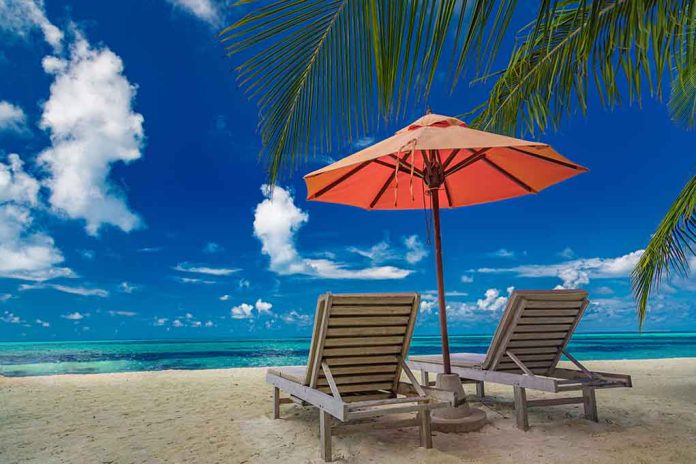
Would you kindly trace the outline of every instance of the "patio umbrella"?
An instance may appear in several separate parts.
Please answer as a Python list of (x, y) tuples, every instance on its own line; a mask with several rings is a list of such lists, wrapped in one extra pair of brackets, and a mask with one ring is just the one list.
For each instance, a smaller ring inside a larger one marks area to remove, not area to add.
[(444, 368), (446, 374), (451, 373), (447, 328), (439, 210), (496, 201), (539, 192), (545, 188), (588, 170), (570, 161), (545, 144), (518, 139), (473, 129), (457, 118), (433, 114), (427, 114), (388, 138), (305, 176), (309, 200), (350, 205), (372, 210), (432, 209), (440, 325)]

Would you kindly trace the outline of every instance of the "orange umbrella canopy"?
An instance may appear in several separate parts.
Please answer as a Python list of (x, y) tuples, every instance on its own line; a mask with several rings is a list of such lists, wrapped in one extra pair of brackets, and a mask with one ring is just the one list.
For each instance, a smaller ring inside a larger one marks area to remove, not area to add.
[(413, 209), (430, 208), (432, 204), (428, 190), (437, 190), (440, 208), (449, 208), (486, 203), (538, 192), (547, 187), (588, 170), (565, 158), (548, 145), (494, 134), (469, 128), (460, 119), (434, 114), (427, 114), (398, 132), (393, 136), (305, 176), (309, 200), (352, 205), (367, 209)]

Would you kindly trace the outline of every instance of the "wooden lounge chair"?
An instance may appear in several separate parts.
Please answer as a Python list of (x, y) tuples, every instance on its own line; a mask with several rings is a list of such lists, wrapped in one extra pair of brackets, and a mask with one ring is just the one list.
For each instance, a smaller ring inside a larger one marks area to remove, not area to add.
[[(430, 409), (454, 404), (453, 394), (420, 385), (404, 361), (407, 354), (414, 327), (420, 299), (417, 293), (365, 294), (334, 294), (326, 293), (319, 298), (307, 366), (293, 366), (268, 369), (266, 381), (273, 386), (273, 418), (279, 418), (280, 404), (292, 402), (317, 407), (320, 411), (320, 438), (321, 454), (325, 461), (332, 460), (331, 434), (363, 430), (413, 426), (420, 427), (421, 447), (432, 448)], [(380, 415), (413, 413), (416, 417), (394, 420), (388, 423), (373, 421)], [(403, 371), (412, 383), (399, 381)], [(281, 391), (290, 396), (281, 399)], [(334, 426), (332, 418), (340, 422)]]
[[(451, 371), (466, 381), (477, 383), (477, 396), (484, 397), (484, 381), (513, 386), (517, 426), (525, 431), (529, 428), (527, 410), (528, 406), (547, 406), (580, 403), (584, 405), (585, 418), (598, 421), (595, 393), (596, 389), (632, 386), (630, 376), (590, 371), (567, 352), (566, 347), (588, 303), (587, 293), (579, 290), (553, 290), (549, 291), (514, 291), (486, 354), (464, 353), (451, 354)], [(410, 357), (408, 364), (412, 369), (421, 370), (424, 385), (428, 385), (428, 373), (443, 373), (442, 355)], [(526, 389), (556, 393), (582, 390), (582, 397), (527, 400)], [(577, 370), (556, 367), (563, 354), (577, 367)]]

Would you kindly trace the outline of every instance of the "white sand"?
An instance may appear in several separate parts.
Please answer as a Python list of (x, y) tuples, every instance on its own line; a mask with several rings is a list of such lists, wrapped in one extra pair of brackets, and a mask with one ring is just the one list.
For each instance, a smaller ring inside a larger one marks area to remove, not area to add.
[[(0, 463), (300, 463), (319, 462), (317, 412), (291, 405), (281, 405), (283, 420), (271, 420), (271, 389), (264, 384), (264, 369), (199, 370), (22, 378), (0, 378)], [(507, 403), (484, 408), (491, 423), (479, 432), (463, 435), (434, 433), (434, 450), (419, 449), (417, 428), (401, 429), (334, 437), (334, 456), (341, 461), (353, 463), (452, 463), (456, 462), (495, 463), (610, 463), (696, 463), (696, 358), (661, 360), (601, 362), (587, 363), (594, 369), (632, 374), (635, 388), (598, 391), (600, 424), (584, 421), (580, 405), (530, 409), (531, 430), (526, 433), (516, 430), (511, 405), (512, 389), (487, 385), (487, 392)]]

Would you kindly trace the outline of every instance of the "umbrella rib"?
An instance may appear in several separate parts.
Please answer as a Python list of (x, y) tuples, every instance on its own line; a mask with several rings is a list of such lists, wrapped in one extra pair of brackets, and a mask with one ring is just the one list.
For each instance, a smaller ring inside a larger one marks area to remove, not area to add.
[(390, 157), (397, 161), (400, 167), (406, 169), (409, 174), (412, 167), (414, 171), (422, 176), (423, 172), (420, 170), (416, 168), (410, 163), (405, 163), (405, 159), (409, 157), (407, 157), (402, 160), (397, 157), (397, 156), (393, 154), (389, 154)]
[[(395, 164), (391, 164), (386, 162), (379, 159), (375, 159), (371, 161), (387, 168), (393, 170), (398, 166)], [(423, 179), (423, 172), (414, 167), (414, 175), (419, 178)], [(405, 167), (406, 166), (399, 165), (399, 171), (410, 174), (410, 170)]]
[(527, 184), (491, 160), (484, 156), (483, 159), (488, 165), (492, 167), (522, 188), (526, 190), (531, 193), (537, 193), (538, 191)]
[(474, 154), (468, 158), (459, 163), (445, 172), (445, 176), (449, 176), (475, 162), (478, 161), (484, 157), (483, 151), (488, 150), (488, 147)]
[(443, 183), (444, 185), (444, 189), (445, 191), (448, 204), (449, 207), (452, 207), (452, 201), (450, 191), (448, 185), (448, 184), (446, 176)]
[(460, 149), (459, 148), (455, 148), (443, 164), (443, 169), (446, 169), (453, 160), (456, 155), (460, 152)]
[[(374, 207), (381, 198), (386, 191), (393, 178), (390, 172), (384, 183), (375, 197), (370, 204), (370, 209), (374, 208)], [(408, 152), (403, 158), (404, 162), (410, 155)], [(393, 167), (396, 168), (396, 165)]]
[(569, 168), (576, 170), (586, 170), (586, 168), (570, 163), (565, 162), (534, 153), (515, 147), (510, 146), (505, 148), (507, 148), (529, 156), (560, 165)]
[(317, 198), (338, 185), (368, 165), (371, 161), (366, 161), (357, 166), (328, 185), (319, 190), (319, 191), (307, 199), (311, 200)]

